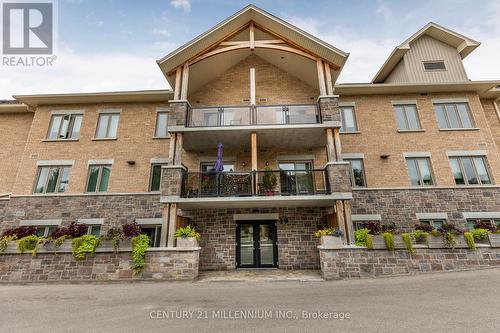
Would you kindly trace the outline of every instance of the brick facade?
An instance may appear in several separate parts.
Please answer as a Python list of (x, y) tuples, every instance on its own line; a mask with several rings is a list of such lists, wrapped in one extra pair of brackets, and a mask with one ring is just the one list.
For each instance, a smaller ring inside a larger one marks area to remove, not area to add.
[(140, 274), (134, 276), (132, 268), (131, 252), (96, 252), (93, 257), (89, 255), (85, 260), (76, 260), (71, 253), (38, 253), (35, 259), (31, 254), (0, 254), (0, 282), (25, 282), (30, 281), (34, 282), (51, 281), (84, 281), (95, 280), (100, 281), (127, 280), (194, 280), (198, 275), (199, 250), (184, 251), (178, 250), (164, 250), (160, 251), (146, 251), (146, 265)]
[(320, 250), (322, 275), (325, 280), (348, 278), (361, 278), (434, 272), (466, 270), (500, 266), (500, 248), (491, 248), (487, 247), (474, 250), (462, 249), (416, 249), (413, 255), (404, 250), (389, 251), (383, 250), (346, 249), (340, 250)]
[(352, 210), (352, 214), (381, 214), (382, 218), (382, 222), (394, 222), (401, 228), (412, 228), (418, 221), (415, 213), (447, 213), (449, 222), (464, 226), (465, 220), (463, 219), (462, 212), (486, 212), (491, 211), (496, 212), (500, 210), (500, 188), (465, 188), (443, 189), (418, 189), (384, 190), (363, 190), (361, 189), (353, 191)]
[(319, 240), (313, 236), (314, 232), (326, 225), (326, 215), (331, 213), (332, 208), (282, 208), (278, 209), (229, 209), (195, 210), (184, 212), (192, 218), (192, 224), (201, 233), (200, 270), (225, 270), (236, 269), (236, 223), (233, 218), (233, 214), (262, 213), (275, 213), (288, 218), (288, 224), (277, 223), (278, 260), (280, 269), (319, 269), (319, 258), (317, 248)]

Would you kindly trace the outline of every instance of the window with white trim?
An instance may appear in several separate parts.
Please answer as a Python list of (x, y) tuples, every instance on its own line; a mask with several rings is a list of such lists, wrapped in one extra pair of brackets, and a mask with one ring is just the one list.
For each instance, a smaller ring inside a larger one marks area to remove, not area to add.
[(81, 125), (83, 114), (58, 114), (56, 115), (52, 115), (47, 135), (47, 139), (56, 140), (75, 139), (79, 139)]
[(406, 105), (394, 105), (394, 108), (398, 130), (404, 131), (417, 130), (421, 129), (420, 121), (417, 112), (416, 105), (404, 104)]
[(464, 156), (460, 157), (450, 157), (450, 162), (454, 178), (457, 185), (488, 185), (492, 184), (490, 175), (488, 169), (485, 156)]
[(89, 172), (87, 182), (86, 192), (92, 193), (101, 192), (106, 192), (108, 188), (109, 181), (111, 169), (111, 165), (89, 165)]
[(350, 171), (351, 183), (352, 187), (366, 187), (364, 164), (363, 163), (363, 159), (343, 159), (346, 161), (350, 163)]
[(422, 224), (426, 224), (431, 226), (435, 229), (437, 230), (441, 228), (446, 222), (444, 219), (421, 219), (419, 222)]
[(466, 220), (466, 225), (468, 230), (472, 230), (476, 228), (478, 223), (485, 223), (489, 224), (494, 227), (500, 228), (500, 219), (493, 218), (489, 219), (490, 218), (484, 218), (476, 219), (471, 218)]
[(433, 179), (431, 168), (430, 159), (426, 157), (421, 158), (406, 158), (407, 166), (410, 179), (412, 186), (430, 186), (434, 184)]
[(342, 125), (340, 129), (340, 132), (356, 132), (358, 131), (357, 124), (354, 107), (352, 106), (341, 106), (340, 110)]
[(100, 138), (104, 139), (105, 138), (112, 139), (117, 137), (117, 133), (120, 115), (119, 113), (100, 113), (99, 116), (97, 127), (96, 131), (95, 138)]
[(435, 103), (434, 106), (440, 130), (441, 129), (451, 129), (470, 128), (474, 128), (474, 125), (470, 111), (468, 103)]
[(69, 180), (70, 166), (45, 166), (43, 167), (39, 167), (37, 173), (37, 178), (33, 192), (36, 193), (61, 193), (66, 192), (68, 186)]
[(168, 130), (168, 115), (167, 111), (158, 111), (157, 113), (156, 120), (155, 137), (158, 138), (165, 138), (169, 137)]
[(144, 234), (148, 236), (150, 240), (150, 246), (153, 247), (159, 247), (160, 245), (161, 232), (162, 226), (160, 225), (141, 225), (141, 234)]
[(167, 165), (166, 163), (154, 163), (152, 164), (151, 165), (150, 178), (150, 182), (149, 191), (160, 191), (161, 183), (162, 170), (162, 166)]
[(50, 225), (52, 226), (36, 226), (36, 236), (41, 237), (47, 237), (51, 236), (56, 229), (58, 229), (58, 226)]

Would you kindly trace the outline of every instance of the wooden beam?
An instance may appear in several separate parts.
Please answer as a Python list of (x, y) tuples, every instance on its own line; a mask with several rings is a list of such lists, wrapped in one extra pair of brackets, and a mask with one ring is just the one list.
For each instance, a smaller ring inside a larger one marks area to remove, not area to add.
[(255, 43), (255, 47), (258, 48), (272, 49), (276, 50), (280, 50), (296, 54), (305, 57), (314, 61), (316, 61), (315, 57), (306, 52), (304, 52), (299, 49), (286, 45), (287, 46), (283, 45), (264, 43), (260, 43), (260, 41), (256, 41)]
[(167, 247), (174, 247), (175, 245), (174, 240), (175, 240), (174, 236), (177, 223), (177, 214), (178, 216), (177, 208), (177, 204), (173, 202), (170, 206), (169, 213), (168, 230)]
[(177, 133), (172, 133), (169, 140), (170, 140), (169, 145), (169, 150), (168, 161), (169, 165), (174, 165), (175, 157), (175, 149), (176, 139)]
[(336, 157), (337, 161), (342, 161), (341, 149), (341, 145), (340, 134), (339, 128), (334, 128), (333, 131), (334, 135), (335, 149)]
[(332, 79), (331, 74), (331, 69), (329, 64), (327, 63), (324, 64), (325, 68), (326, 84), (326, 90), (328, 95), (333, 95), (333, 91), (334, 91)]
[(344, 209), (343, 205), (342, 200), (336, 200), (335, 203), (335, 208), (337, 220), (338, 228), (342, 231), (344, 235), (343, 240), (344, 238), (344, 243), (348, 243), (347, 236), (345, 222)]
[(256, 103), (256, 84), (255, 79), (256, 81), (255, 74), (255, 68), (250, 68), (250, 103), (253, 107)]
[(226, 42), (222, 42), (218, 45), (221, 46), (228, 46), (243, 45), (247, 45), (248, 48), (250, 46), (249, 41), (230, 41)]
[(179, 100), (180, 98), (181, 81), (182, 77), (182, 68), (183, 67), (179, 66), (176, 71), (175, 85), (174, 92), (174, 100)]
[(286, 44), (286, 42), (280, 39), (275, 39), (273, 40), (257, 40), (258, 43), (263, 44)]
[(326, 91), (325, 79), (324, 72), (324, 68), (322, 59), (317, 58), (317, 70), (319, 87), (320, 95), (323, 96), (327, 94)]
[(175, 152), (174, 165), (181, 165), (182, 163), (183, 142), (183, 133), (177, 133), (176, 136)]
[(170, 212), (170, 203), (169, 205), (168, 203), (163, 205), (162, 214), (162, 226), (160, 238), (160, 247), (166, 247), (167, 245), (169, 232), (168, 232)]
[(351, 201), (349, 200), (344, 200), (343, 204), (344, 206), (344, 212), (345, 226), (348, 244), (353, 244), (355, 243), (354, 234), (354, 229), (352, 219), (352, 212)]
[(257, 150), (257, 134), (256, 132), (252, 132), (251, 135), (251, 165), (252, 171), (254, 171), (258, 169)]
[(328, 128), (326, 129), (327, 147), (327, 154), (328, 162), (332, 162), (336, 161), (336, 158), (334, 144), (334, 139), (333, 132), (332, 128)]
[(192, 65), (200, 61), (215, 55), (227, 52), (234, 50), (249, 48), (249, 42), (245, 42), (244, 44), (240, 44), (229, 46), (223, 48), (219, 48), (204, 54), (194, 59), (189, 62), (189, 65)]
[(252, 21), (249, 26), (249, 35), (250, 49), (253, 51), (255, 47), (255, 39), (254, 24)]
[(181, 94), (180, 99), (183, 100), (187, 100), (188, 87), (189, 73), (189, 63), (185, 63), (183, 67), (182, 80)]

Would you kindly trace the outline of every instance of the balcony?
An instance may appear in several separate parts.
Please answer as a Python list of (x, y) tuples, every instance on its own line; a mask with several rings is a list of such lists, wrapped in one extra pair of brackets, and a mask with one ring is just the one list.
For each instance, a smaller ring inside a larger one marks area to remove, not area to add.
[(317, 104), (302, 104), (300, 105), (287, 105), (243, 106), (212, 107), (202, 108), (192, 108), (188, 110), (187, 127), (215, 127), (238, 126), (265, 125), (286, 125), (309, 124), (317, 124), (321, 122)]

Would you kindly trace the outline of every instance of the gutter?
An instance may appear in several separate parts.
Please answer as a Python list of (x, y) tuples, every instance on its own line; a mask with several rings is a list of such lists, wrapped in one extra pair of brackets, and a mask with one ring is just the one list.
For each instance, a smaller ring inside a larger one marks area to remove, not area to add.
[(500, 112), (498, 104), (499, 100), (500, 102), (500, 97), (498, 98), (497, 99), (493, 101), (493, 103), (496, 113), (499, 123), (500, 123)]

